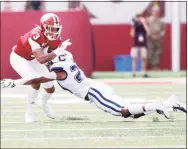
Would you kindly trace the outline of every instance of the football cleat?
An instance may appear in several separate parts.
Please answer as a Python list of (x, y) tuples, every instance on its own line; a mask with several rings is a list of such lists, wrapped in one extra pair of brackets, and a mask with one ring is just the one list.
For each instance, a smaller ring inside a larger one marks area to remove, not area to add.
[(181, 111), (187, 113), (187, 111), (183, 103), (181, 102), (180, 101), (178, 96), (174, 94), (175, 95), (171, 95), (168, 100), (171, 105), (172, 103), (172, 107), (174, 111), (180, 110)]
[(25, 117), (25, 123), (31, 123), (35, 122), (34, 115), (32, 111), (28, 110), (27, 112), (26, 110)]
[(1, 80), (1, 88), (12, 88), (16, 86), (14, 83), (14, 80), (10, 79), (5, 79)]
[(43, 101), (42, 100), (40, 97), (38, 100), (37, 98), (35, 102), (36, 104), (41, 110), (42, 108), (47, 117), (51, 118), (52, 119), (56, 118), (55, 117), (55, 113), (53, 109), (51, 108), (53, 107), (51, 107)]
[(170, 117), (169, 113), (168, 112), (163, 105), (161, 101), (160, 101), (156, 103), (156, 112), (159, 114), (161, 114), (165, 116), (165, 118), (169, 119)]

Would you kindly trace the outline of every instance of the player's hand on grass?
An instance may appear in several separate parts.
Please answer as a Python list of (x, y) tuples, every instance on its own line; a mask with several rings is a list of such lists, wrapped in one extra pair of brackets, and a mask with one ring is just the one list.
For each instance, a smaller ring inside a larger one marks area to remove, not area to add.
[(16, 86), (14, 83), (14, 80), (10, 79), (5, 79), (1, 80), (1, 88), (12, 88)]

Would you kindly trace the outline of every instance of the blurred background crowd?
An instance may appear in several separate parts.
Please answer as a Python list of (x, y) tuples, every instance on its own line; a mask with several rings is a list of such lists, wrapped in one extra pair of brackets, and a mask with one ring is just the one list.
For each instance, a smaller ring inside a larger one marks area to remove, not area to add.
[[(127, 2), (123, 1), (93, 2), (70, 1), (64, 2), (32, 1), (19, 2), (13, 1), (15, 2), (10, 1), (2, 2), (1, 7), (1, 11), (5, 14), (14, 12), (14, 13), (31, 11), (46, 12), (70, 12), (82, 10), (87, 12), (91, 27), (90, 30), (91, 39), (92, 67), (92, 71), (108, 71), (127, 72), (131, 72), (132, 76), (136, 78), (138, 70), (142, 73), (142, 77), (149, 77), (148, 70), (166, 70), (178, 71), (187, 69), (186, 68), (186, 6), (185, 2), (177, 2), (179, 14), (179, 35), (173, 35), (172, 24), (173, 15), (172, 11), (173, 7), (173, 2), (158, 1), (138, 2)], [(173, 55), (173, 43), (172, 36), (177, 36), (179, 47), (175, 51), (180, 53), (174, 59)], [(172, 61), (178, 62), (177, 67), (173, 70)], [(61, 33), (64, 34), (64, 29)], [(74, 48), (69, 51), (74, 51)], [(36, 24), (40, 21), (39, 21), (34, 23)], [(85, 45), (85, 42), (81, 43)]]

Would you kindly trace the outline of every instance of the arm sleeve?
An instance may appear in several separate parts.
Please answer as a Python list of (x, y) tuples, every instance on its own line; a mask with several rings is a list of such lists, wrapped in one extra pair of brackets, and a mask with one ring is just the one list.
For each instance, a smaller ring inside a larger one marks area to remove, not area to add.
[(29, 37), (28, 41), (31, 47), (32, 51), (36, 51), (34, 50), (41, 48), (40, 44), (39, 44), (35, 41), (30, 38)]

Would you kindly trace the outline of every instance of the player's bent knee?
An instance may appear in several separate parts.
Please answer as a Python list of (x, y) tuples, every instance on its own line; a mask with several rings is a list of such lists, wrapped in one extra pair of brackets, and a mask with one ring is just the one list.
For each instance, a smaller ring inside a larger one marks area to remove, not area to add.
[(31, 87), (37, 90), (39, 90), (40, 86), (40, 82), (39, 84), (32, 84)]
[(55, 92), (55, 87), (54, 86), (50, 88), (44, 88), (46, 92), (51, 94)]

